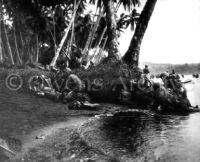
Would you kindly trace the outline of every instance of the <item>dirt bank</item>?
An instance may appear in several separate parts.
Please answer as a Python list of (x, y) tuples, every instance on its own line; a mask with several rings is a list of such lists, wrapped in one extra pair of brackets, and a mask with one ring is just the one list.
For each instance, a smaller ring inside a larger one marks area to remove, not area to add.
[[(28, 91), (27, 82), (28, 77), (38, 72), (25, 72), (29, 74), (24, 74), (23, 70), (19, 72), (17, 70), (13, 73), (18, 72), (19, 75), (22, 75), (24, 84), (20, 90), (16, 91), (12, 91), (7, 88), (5, 84), (5, 80), (9, 72), (2, 71), (0, 74), (1, 75), (0, 84), (0, 126), (1, 124), (0, 138), (6, 143), (7, 147), (15, 153), (15, 156), (4, 149), (0, 149), (0, 162), (11, 160), (12, 161), (22, 161), (25, 157), (26, 161), (46, 161), (59, 161), (65, 159), (72, 160), (74, 155), (73, 151), (69, 151), (78, 148), (87, 148), (90, 150), (86, 150), (83, 158), (87, 158), (89, 154), (93, 155), (96, 150), (87, 145), (81, 138), (78, 132), (78, 128), (91, 117), (95, 115), (115, 111), (122, 108), (120, 106), (105, 104), (98, 110), (93, 111), (83, 110), (68, 110), (67, 105), (60, 103), (56, 103), (48, 99), (38, 97), (32, 94)], [(62, 145), (67, 142), (69, 146), (64, 146), (70, 150), (65, 150), (65, 155), (59, 155), (55, 154), (56, 150), (63, 150)], [(48, 157), (50, 153), (52, 157), (49, 160)], [(44, 154), (45, 159), (41, 158), (42, 154)], [(100, 156), (104, 156), (100, 153), (96, 153)], [(38, 152), (38, 154), (33, 154), (33, 152)], [(37, 148), (39, 144), (41, 147)], [(49, 150), (49, 154), (47, 153)]]
[[(69, 110), (66, 104), (56, 103), (48, 99), (33, 95), (28, 89), (28, 79), (32, 76), (39, 73), (46, 73), (44, 72), (33, 69), (25, 70), (0, 71), (0, 123), (1, 127), (0, 134), (0, 144), (11, 150), (12, 152), (5, 150), (7, 149), (0, 148), (0, 162), (9, 161), (14, 161), (19, 162), (23, 161), (27, 162), (31, 161), (40, 162), (72, 161), (76, 162), (93, 161), (133, 161), (134, 158), (137, 161), (144, 161), (147, 159), (136, 159), (137, 155), (135, 154), (143, 152), (139, 148), (139, 152), (135, 152), (134, 148), (136, 148), (142, 144), (137, 144), (137, 139), (131, 143), (127, 142), (127, 147), (132, 151), (128, 152), (126, 147), (121, 147), (120, 141), (121, 137), (128, 140), (130, 133), (136, 129), (135, 126), (134, 120), (127, 120), (127, 123), (124, 123), (125, 130), (122, 124), (124, 120), (115, 119), (111, 121), (98, 116), (104, 114), (110, 114), (111, 116), (118, 111), (126, 110), (130, 107), (111, 104), (103, 104), (96, 110)], [(16, 73), (22, 77), (23, 81), (22, 87), (18, 91), (13, 91), (7, 88), (5, 83), (6, 77), (11, 73)], [(147, 112), (143, 111), (142, 114), (151, 115)], [(152, 155), (152, 153), (148, 151), (147, 155)], [(136, 110), (136, 116), (131, 119), (133, 119), (138, 115)]]

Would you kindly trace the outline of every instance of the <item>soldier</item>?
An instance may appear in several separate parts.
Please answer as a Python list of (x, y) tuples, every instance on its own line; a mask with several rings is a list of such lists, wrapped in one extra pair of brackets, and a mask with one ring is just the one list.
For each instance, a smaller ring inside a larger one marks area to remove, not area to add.
[(147, 75), (147, 74), (151, 73), (150, 72), (148, 68), (148, 65), (145, 65), (145, 68), (143, 69), (143, 73)]

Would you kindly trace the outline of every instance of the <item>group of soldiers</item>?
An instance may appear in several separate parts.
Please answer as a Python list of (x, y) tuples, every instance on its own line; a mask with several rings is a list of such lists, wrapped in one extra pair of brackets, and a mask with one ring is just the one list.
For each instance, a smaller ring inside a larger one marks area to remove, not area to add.
[[(78, 76), (74, 74), (72, 74), (71, 70), (67, 66), (66, 61), (59, 61), (58, 64), (59, 69), (52, 68), (50, 77), (46, 77), (43, 75), (39, 76), (35, 76), (31, 81), (30, 85), (30, 89), (36, 94), (42, 96), (46, 96), (51, 99), (55, 101), (61, 101), (64, 103), (71, 103), (77, 107), (83, 106), (85, 102), (90, 100), (87, 94), (86, 89), (84, 84)], [(166, 102), (165, 107), (168, 104), (173, 106), (174, 103), (183, 102), (187, 102), (186, 106), (191, 106), (187, 98), (187, 94), (185, 89), (180, 79), (179, 75), (177, 75), (173, 69), (172, 73), (164, 72), (159, 75), (163, 82), (163, 84), (155, 83), (150, 77), (150, 71), (147, 64), (143, 70), (138, 70), (139, 74), (139, 79), (135, 81), (137, 87), (140, 82), (139, 88), (136, 88), (136, 92), (130, 92), (133, 94), (137, 94), (144, 93), (149, 94), (153, 94), (152, 97), (157, 100), (160, 105), (164, 105), (162, 104)]]
[[(138, 88), (137, 92), (133, 94), (137, 94), (133, 97), (133, 101), (135, 97), (137, 102), (139, 99), (141, 103), (145, 103), (144, 107), (145, 106), (148, 105), (152, 105), (152, 108), (156, 110), (161, 109), (164, 111), (169, 112), (179, 112), (177, 111), (181, 112), (188, 111), (191, 106), (190, 102), (187, 97), (187, 93), (185, 88), (181, 80), (180, 75), (176, 74), (174, 70), (173, 69), (171, 73), (167, 72), (164, 72), (158, 75), (162, 82), (158, 82), (152, 78), (149, 74), (150, 74), (150, 70), (149, 70), (147, 65), (146, 64), (143, 70), (138, 70), (140, 74), (140, 78), (139, 80), (141, 84), (143, 85), (138, 86), (143, 88)], [(150, 103), (146, 104), (146, 102), (148, 99)], [(143, 80), (142, 83), (140, 80)]]
[(57, 67), (59, 68), (51, 68), (50, 76), (40, 75), (33, 76), (29, 83), (29, 89), (33, 91), (36, 95), (40, 96), (44, 96), (52, 100), (56, 101), (60, 101), (64, 103), (75, 104), (73, 103), (80, 104), (75, 106), (81, 106), (84, 102), (89, 100), (88, 96), (84, 93), (84, 85), (78, 76), (72, 73), (70, 69), (67, 66), (67, 65), (66, 61), (62, 60), (60, 62), (59, 60)]

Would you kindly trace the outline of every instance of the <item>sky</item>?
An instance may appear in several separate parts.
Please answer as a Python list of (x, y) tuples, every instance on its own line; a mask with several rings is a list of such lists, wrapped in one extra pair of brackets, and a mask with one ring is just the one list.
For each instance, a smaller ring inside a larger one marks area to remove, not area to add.
[[(187, 63), (200, 63), (200, 0), (158, 0), (152, 16), (147, 29), (141, 46), (140, 57), (141, 62), (166, 63), (178, 64)], [(128, 30), (122, 34), (119, 40), (120, 44), (119, 47), (121, 54), (125, 53), (128, 48), (131, 39), (134, 33)]]

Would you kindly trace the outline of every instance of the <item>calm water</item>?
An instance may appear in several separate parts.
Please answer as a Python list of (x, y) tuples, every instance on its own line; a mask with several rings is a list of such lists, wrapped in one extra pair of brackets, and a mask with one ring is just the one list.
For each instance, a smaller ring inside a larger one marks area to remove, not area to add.
[[(121, 161), (155, 161), (178, 162), (200, 162), (200, 113), (191, 114), (186, 116), (182, 116), (168, 115), (159, 116), (147, 115), (139, 113), (135, 113), (130, 116), (129, 114), (115, 116), (106, 120), (103, 127), (107, 130), (107, 135), (112, 141), (116, 141), (114, 147), (112, 148), (118, 155)], [(200, 79), (196, 79), (191, 83), (187, 84), (186, 88), (188, 89), (188, 97), (190, 98), (192, 105), (200, 105), (200, 91)]]

